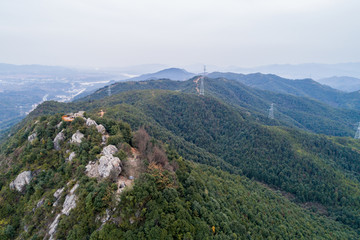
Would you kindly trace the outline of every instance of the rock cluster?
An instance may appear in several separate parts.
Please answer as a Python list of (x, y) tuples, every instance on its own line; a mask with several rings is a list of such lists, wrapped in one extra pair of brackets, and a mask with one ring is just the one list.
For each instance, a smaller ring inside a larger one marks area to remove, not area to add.
[(20, 192), (22, 192), (25, 188), (26, 185), (29, 184), (32, 178), (32, 174), (31, 171), (24, 171), (17, 176), (15, 180), (10, 183), (10, 189), (15, 189)]
[(86, 120), (86, 124), (88, 127), (93, 126), (95, 126), (98, 132), (102, 134), (105, 134), (106, 133), (106, 129), (105, 128), (102, 124), (98, 125), (96, 122), (97, 121), (92, 120), (91, 118), (87, 118)]
[(93, 120), (90, 118), (89, 117), (86, 121), (86, 125), (89, 127), (94, 125), (97, 126), (97, 123)]
[[(79, 187), (79, 184), (75, 184), (70, 191), (66, 196), (65, 199), (61, 213), (59, 213), (49, 227), (49, 232), (48, 232), (50, 236), (49, 240), (50, 240), (54, 239), (54, 235), (56, 231), (56, 229), (58, 225), (62, 214), (69, 215), (70, 211), (76, 207), (76, 202), (77, 198), (75, 194), (76, 189)], [(60, 188), (62, 189), (58, 189), (54, 194), (54, 197), (58, 199), (57, 200), (56, 203), (58, 201), (60, 196), (64, 189), (65, 188)]]

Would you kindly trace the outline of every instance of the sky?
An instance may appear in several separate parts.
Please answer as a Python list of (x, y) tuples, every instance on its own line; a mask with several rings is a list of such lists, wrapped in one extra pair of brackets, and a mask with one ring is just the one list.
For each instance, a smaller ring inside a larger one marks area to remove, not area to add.
[(329, 63), (352, 62), (360, 62), (360, 1), (356, 0), (75, 0), (0, 0), (0, 62), (16, 64), (35, 64), (90, 67), (120, 67), (143, 64), (165, 64), (169, 66), (181, 66), (193, 64), (205, 64), (221, 66), (235, 66), (248, 67), (271, 64)]

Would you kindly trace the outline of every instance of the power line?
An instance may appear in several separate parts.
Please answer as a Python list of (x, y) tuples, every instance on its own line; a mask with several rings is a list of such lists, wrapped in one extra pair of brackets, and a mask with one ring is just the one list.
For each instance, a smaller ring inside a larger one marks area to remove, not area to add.
[(206, 66), (204, 66), (204, 72), (202, 78), (201, 76), (200, 91), (200, 95), (204, 95), (204, 81), (206, 73)]
[(360, 139), (360, 122), (359, 122), (356, 133), (355, 134), (354, 138), (356, 139)]
[(274, 119), (274, 104), (273, 102), (270, 106), (269, 110), (267, 111), (269, 111), (268, 118), (273, 119)]
[(111, 85), (108, 85), (108, 96), (111, 96)]

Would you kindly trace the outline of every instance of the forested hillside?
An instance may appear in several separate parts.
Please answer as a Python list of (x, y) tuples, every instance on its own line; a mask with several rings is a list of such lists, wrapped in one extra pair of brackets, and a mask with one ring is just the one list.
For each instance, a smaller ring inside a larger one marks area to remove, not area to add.
[[(355, 128), (360, 118), (360, 112), (355, 110), (350, 110), (330, 107), (330, 106), (311, 99), (266, 91), (256, 89), (249, 87), (234, 80), (229, 80), (222, 78), (213, 79), (211, 78), (206, 78), (205, 83), (205, 94), (213, 96), (234, 106), (239, 107), (242, 111), (247, 113), (249, 119), (263, 124), (272, 125), (283, 125), (295, 127), (305, 130), (328, 135), (341, 136), (354, 136), (355, 132)], [(158, 89), (179, 91), (187, 93), (195, 93), (199, 83), (198, 77), (187, 81), (156, 80), (152, 81), (117, 83), (111, 86), (113, 94), (133, 90)], [(103, 88), (85, 98), (81, 99), (80, 102), (87, 102), (106, 97), (108, 95), (107, 88)], [(269, 108), (271, 103), (275, 103), (275, 121), (270, 121), (267, 117)]]
[(311, 79), (302, 79), (292, 80), (284, 78), (271, 74), (263, 74), (259, 73), (249, 74), (225, 73), (217, 72), (209, 74), (209, 78), (224, 78), (238, 81), (248, 86), (264, 90), (303, 97), (314, 99), (334, 107), (339, 107), (343, 108), (360, 110), (360, 93), (353, 88), (351, 93), (344, 92), (319, 83)]
[[(18, 128), (16, 132), (1, 146), (0, 197), (0, 239), (116, 239), (314, 239), (355, 239), (359, 237), (357, 221), (356, 199), (358, 186), (357, 173), (359, 144), (351, 139), (322, 137), (284, 128), (264, 126), (248, 121), (242, 112), (213, 98), (167, 91), (139, 91), (126, 93), (90, 103), (63, 104), (54, 102), (47, 102), (39, 106)], [(92, 167), (99, 163), (99, 169), (105, 157), (121, 163), (121, 170), (111, 170), (108, 175), (92, 176)], [(79, 113), (73, 122), (61, 121), (61, 114), (85, 109), (87, 113)], [(23, 183), (15, 181), (19, 176), (30, 171), (30, 178)], [(307, 201), (319, 202), (309, 208)], [(135, 174), (135, 180), (128, 180), (130, 174)], [(103, 117), (99, 116), (100, 109), (105, 113)], [(274, 188), (283, 189), (282, 193)], [(338, 194), (334, 200), (332, 194)]]

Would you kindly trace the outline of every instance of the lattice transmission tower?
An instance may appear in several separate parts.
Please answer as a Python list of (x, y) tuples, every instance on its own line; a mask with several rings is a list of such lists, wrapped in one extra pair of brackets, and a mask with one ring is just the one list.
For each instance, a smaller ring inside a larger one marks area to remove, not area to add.
[(270, 106), (269, 110), (267, 111), (269, 111), (268, 116), (268, 118), (273, 119), (274, 119), (274, 104), (273, 102)]
[(356, 133), (355, 134), (354, 138), (356, 139), (360, 139), (360, 122), (359, 122)]
[(206, 66), (204, 66), (204, 72), (202, 78), (201, 76), (200, 89), (200, 95), (204, 95), (204, 81), (206, 74)]
[(111, 85), (108, 85), (108, 96), (111, 96)]

